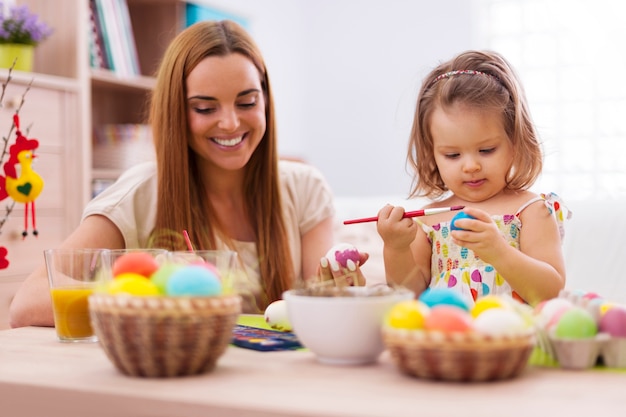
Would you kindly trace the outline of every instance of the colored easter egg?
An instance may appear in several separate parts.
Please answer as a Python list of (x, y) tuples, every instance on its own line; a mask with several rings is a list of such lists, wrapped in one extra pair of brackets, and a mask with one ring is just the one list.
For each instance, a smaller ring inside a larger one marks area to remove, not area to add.
[(476, 218), (462, 211), (459, 211), (452, 219), (450, 225), (450, 229), (453, 230), (466, 230), (461, 228), (456, 225), (456, 221), (460, 219), (474, 219)]
[(484, 311), (474, 319), (474, 327), (478, 332), (489, 335), (496, 336), (514, 335), (522, 333), (528, 330), (528, 324), (518, 313), (513, 310), (505, 308), (491, 308)]
[(108, 283), (107, 288), (107, 293), (114, 295), (150, 296), (160, 295), (160, 292), (156, 285), (147, 278), (142, 275), (134, 273), (121, 273), (113, 280)]
[(424, 330), (439, 331), (450, 333), (455, 332), (467, 332), (473, 330), (473, 325), (471, 315), (464, 309), (451, 305), (438, 305), (431, 308), (429, 313), (426, 317), (424, 323)]
[(570, 308), (575, 307), (573, 303), (567, 299), (563, 298), (553, 298), (542, 303), (541, 308), (536, 310), (544, 325), (550, 321), (554, 315), (558, 313), (564, 308)]
[(494, 295), (489, 295), (482, 297), (478, 298), (473, 306), (470, 311), (471, 315), (475, 318), (485, 311), (494, 308), (508, 308), (508, 304), (499, 297)]
[(149, 278), (159, 267), (159, 265), (155, 258), (150, 254), (145, 252), (129, 252), (118, 257), (115, 261), (112, 267), (112, 272), (114, 277), (124, 273), (135, 273)]
[(424, 325), (425, 318), (429, 313), (429, 307), (420, 301), (414, 300), (406, 300), (393, 305), (386, 316), (386, 322), (390, 327), (400, 329), (421, 329)]
[(157, 286), (162, 295), (167, 293), (167, 283), (172, 274), (182, 266), (174, 263), (166, 262), (156, 271), (150, 276), (150, 280)]
[(276, 330), (288, 332), (292, 330), (292, 326), (289, 320), (287, 306), (285, 300), (276, 300), (267, 306), (264, 312), (264, 318), (267, 324), (272, 328)]
[(599, 330), (602, 332), (607, 333), (613, 337), (626, 338), (626, 309), (618, 307), (614, 307), (609, 309), (601, 316), (599, 324)]
[(355, 246), (348, 243), (338, 243), (329, 249), (325, 256), (331, 263), (331, 265), (336, 271), (339, 266), (353, 270), (352, 266), (355, 266), (359, 264), (360, 254), (358, 250)]
[(420, 295), (419, 300), (431, 308), (435, 306), (443, 304), (446, 305), (450, 305), (458, 307), (468, 311), (470, 310), (470, 305), (461, 293), (453, 289), (445, 288), (429, 288)]
[(589, 312), (582, 308), (575, 306), (563, 313), (554, 328), (554, 335), (559, 338), (578, 339), (589, 338), (594, 337), (597, 333), (598, 328), (596, 323), (592, 316)]
[(172, 296), (215, 296), (221, 294), (222, 290), (221, 283), (218, 277), (208, 269), (202, 266), (196, 265), (186, 265), (173, 272), (169, 278), (166, 285), (166, 294)]
[(559, 306), (559, 308), (554, 311), (548, 321), (544, 324), (545, 328), (549, 330), (556, 326), (564, 313), (574, 307), (575, 306), (561, 305), (563, 306)]

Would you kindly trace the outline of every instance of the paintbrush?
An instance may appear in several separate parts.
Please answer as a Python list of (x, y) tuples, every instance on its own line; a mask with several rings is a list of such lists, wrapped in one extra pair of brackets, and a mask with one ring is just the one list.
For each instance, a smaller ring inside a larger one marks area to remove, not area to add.
[[(451, 206), (453, 207), (432, 208), (405, 212), (402, 218), (408, 218), (438, 214), (451, 211), (455, 211), (462, 210), (465, 206)], [(369, 217), (363, 218), (348, 220), (346, 220), (342, 223), (345, 225), (358, 223), (371, 222), (377, 221), (379, 217)]]

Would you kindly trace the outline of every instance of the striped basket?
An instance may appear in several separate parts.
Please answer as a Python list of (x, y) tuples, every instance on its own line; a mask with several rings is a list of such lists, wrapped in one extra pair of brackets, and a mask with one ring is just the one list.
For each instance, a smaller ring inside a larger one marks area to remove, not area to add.
[(476, 332), (462, 333), (447, 333), (430, 331), (395, 329), (385, 326), (383, 330), (383, 339), (393, 361), (401, 372), (415, 377), (438, 380), (467, 382), (500, 380), (516, 377), (525, 369), (534, 346), (534, 332), (511, 336), (502, 336), (498, 337), (483, 335)]
[(232, 339), (232, 331), (241, 310), (241, 298), (237, 295), (229, 295), (217, 297), (138, 297), (101, 294), (97, 293), (89, 297), (89, 305), (92, 324), (99, 341), (107, 356), (119, 371), (126, 375), (141, 377), (175, 377), (205, 373), (212, 370)]

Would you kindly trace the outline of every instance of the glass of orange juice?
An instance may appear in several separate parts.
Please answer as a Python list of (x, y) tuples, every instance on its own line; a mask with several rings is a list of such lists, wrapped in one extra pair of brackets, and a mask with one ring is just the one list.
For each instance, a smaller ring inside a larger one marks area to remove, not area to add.
[(103, 249), (48, 249), (44, 251), (56, 330), (58, 339), (63, 342), (98, 341), (91, 324), (88, 300), (95, 288), (105, 280), (110, 278), (110, 269), (109, 250)]

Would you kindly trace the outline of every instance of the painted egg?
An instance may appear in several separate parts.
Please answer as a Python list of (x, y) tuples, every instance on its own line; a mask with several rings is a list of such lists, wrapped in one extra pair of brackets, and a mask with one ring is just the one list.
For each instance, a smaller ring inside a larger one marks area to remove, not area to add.
[(287, 306), (285, 300), (277, 300), (268, 305), (264, 313), (264, 318), (267, 324), (272, 328), (280, 331), (289, 332), (292, 330), (292, 326), (289, 320)]
[(544, 302), (537, 306), (536, 312), (542, 320), (544, 325), (550, 321), (554, 315), (564, 308), (570, 308), (575, 307), (573, 303), (567, 299), (563, 298), (554, 298)]
[(112, 272), (114, 277), (124, 273), (135, 273), (149, 278), (159, 267), (159, 265), (155, 258), (150, 254), (146, 252), (129, 252), (118, 257), (115, 261), (112, 267)]
[(527, 322), (517, 313), (511, 309), (503, 308), (491, 308), (484, 311), (474, 319), (474, 327), (478, 332), (489, 335), (496, 336), (515, 335), (527, 331), (528, 327)]
[(431, 308), (438, 305), (451, 305), (469, 311), (470, 309), (470, 305), (463, 295), (459, 292), (453, 289), (445, 288), (429, 288), (420, 295), (419, 300)]
[(114, 295), (150, 296), (160, 295), (160, 291), (154, 283), (144, 276), (134, 273), (123, 273), (118, 275), (115, 279), (109, 282), (107, 286), (107, 293)]
[(453, 230), (466, 230), (461, 228), (456, 225), (456, 221), (462, 219), (474, 219), (476, 218), (462, 211), (459, 211), (452, 219), (450, 225), (450, 229)]
[(474, 305), (470, 310), (472, 317), (476, 318), (477, 317), (487, 310), (495, 308), (508, 308), (508, 304), (501, 298), (497, 296), (493, 295), (488, 295), (477, 299)]
[[(331, 263), (331, 267), (335, 270), (339, 270), (339, 266), (353, 270), (355, 265), (359, 265), (360, 254), (357, 248), (353, 245), (346, 243), (338, 243), (329, 249), (325, 256)], [(352, 265), (349, 263), (352, 262)]]
[(425, 318), (429, 313), (429, 307), (421, 301), (415, 300), (406, 300), (393, 305), (386, 316), (386, 322), (391, 328), (406, 329), (420, 329), (424, 327)]
[(601, 316), (599, 324), (599, 331), (607, 333), (613, 337), (626, 338), (626, 309), (619, 307), (614, 307), (609, 309)]
[(186, 265), (174, 271), (167, 281), (166, 288), (166, 294), (172, 296), (215, 296), (221, 294), (222, 288), (220, 280), (215, 274), (205, 267), (197, 265)]
[(585, 309), (578, 307), (572, 307), (572, 308), (564, 312), (561, 316), (554, 328), (554, 335), (560, 338), (577, 339), (581, 339), (594, 337), (597, 333), (598, 328), (596, 323), (591, 314)]
[(167, 283), (169, 279), (174, 272), (183, 266), (174, 263), (166, 262), (156, 271), (150, 276), (150, 280), (158, 287), (161, 294), (167, 294)]
[(450, 333), (455, 332), (467, 332), (473, 330), (473, 325), (471, 315), (465, 310), (455, 306), (449, 305), (438, 305), (431, 308), (429, 313), (425, 319), (424, 324), (424, 330), (439, 331)]

